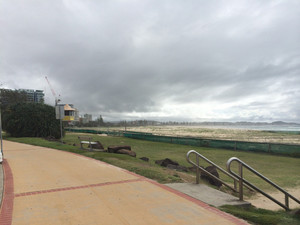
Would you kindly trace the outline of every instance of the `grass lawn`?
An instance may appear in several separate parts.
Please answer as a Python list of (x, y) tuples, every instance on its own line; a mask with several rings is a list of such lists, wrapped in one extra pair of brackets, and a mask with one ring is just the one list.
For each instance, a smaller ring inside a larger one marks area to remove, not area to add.
[(267, 210), (263, 209), (258, 209), (254, 207), (245, 208), (234, 206), (226, 205), (228, 206), (223, 206), (219, 208), (224, 211), (246, 220), (253, 223), (253, 224), (266, 225), (295, 225), (300, 224), (300, 215), (298, 214), (288, 213), (282, 210), (276, 211)]
[[(114, 154), (102, 152), (88, 152), (79, 150), (79, 143), (78, 136), (82, 134), (68, 132), (64, 138), (65, 145), (55, 142), (51, 142), (38, 138), (7, 138), (10, 140), (22, 142), (75, 152), (104, 161), (140, 174), (145, 176), (146, 170), (153, 170), (149, 177), (162, 183), (171, 182), (180, 182), (180, 180), (174, 171), (157, 166), (154, 161), (160, 159), (169, 158), (176, 161), (181, 165), (186, 166), (191, 166), (186, 160), (186, 154), (189, 150), (193, 149), (225, 169), (227, 160), (231, 157), (238, 157), (259, 172), (266, 176), (271, 180), (284, 188), (295, 187), (300, 186), (300, 158), (296, 158), (259, 153), (243, 152), (221, 149), (208, 148), (173, 144), (157, 142), (153, 142), (119, 137), (102, 136), (91, 134), (87, 135), (93, 137), (93, 141), (99, 140), (105, 148), (111, 145), (130, 145), (137, 155), (137, 159), (126, 155)], [(244, 173), (247, 180), (254, 182), (259, 187), (266, 189), (271, 189), (271, 187), (251, 173), (245, 170)], [(155, 177), (157, 173), (168, 174), (169, 178), (163, 178)], [(143, 161), (138, 158), (147, 156), (150, 160), (149, 163)], [(226, 181), (231, 182), (231, 179), (221, 174), (221, 177)], [(200, 162), (201, 165), (208, 166), (206, 162)], [(72, 145), (77, 143), (77, 147)], [(237, 165), (233, 164), (233, 168)]]

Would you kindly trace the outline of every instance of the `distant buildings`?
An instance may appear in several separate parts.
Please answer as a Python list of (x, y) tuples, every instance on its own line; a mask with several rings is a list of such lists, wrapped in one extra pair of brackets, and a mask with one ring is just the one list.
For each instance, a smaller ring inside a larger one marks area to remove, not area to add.
[(17, 103), (44, 103), (44, 92), (43, 90), (23, 89), (14, 90), (10, 89), (0, 89), (0, 92), (1, 104), (5, 106), (6, 105)]
[(34, 102), (43, 103), (44, 103), (44, 91), (42, 90), (36, 90), (34, 94)]
[(88, 122), (92, 121), (92, 115), (90, 114), (84, 114), (84, 117), (82, 119), (82, 123), (85, 124), (90, 123)]
[(42, 90), (25, 89), (20, 89), (17, 91), (21, 92), (25, 92), (26, 93), (27, 101), (27, 102), (40, 103), (44, 103), (44, 91)]

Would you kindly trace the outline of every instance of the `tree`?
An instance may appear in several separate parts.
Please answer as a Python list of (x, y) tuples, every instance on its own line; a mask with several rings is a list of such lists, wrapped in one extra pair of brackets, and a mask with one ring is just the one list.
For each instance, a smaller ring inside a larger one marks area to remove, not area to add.
[(4, 111), (11, 105), (18, 103), (26, 103), (27, 99), (27, 97), (26, 92), (22, 91), (21, 92), (16, 90), (4, 89), (0, 89), (0, 102), (2, 111)]
[(55, 117), (55, 108), (51, 106), (43, 104), (37, 103), (17, 103), (8, 107), (3, 115), (3, 129), (13, 137), (43, 137), (52, 136), (56, 138), (60, 138), (60, 125), (59, 121)]
[(99, 127), (100, 126), (104, 126), (105, 124), (103, 119), (101, 115), (100, 116), (97, 120), (98, 122)]

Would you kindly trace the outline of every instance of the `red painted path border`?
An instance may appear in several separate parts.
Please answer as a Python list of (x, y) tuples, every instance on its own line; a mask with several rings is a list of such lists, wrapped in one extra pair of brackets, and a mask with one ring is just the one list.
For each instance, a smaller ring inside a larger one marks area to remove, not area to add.
[(13, 205), (14, 194), (14, 190), (13, 175), (10, 167), (6, 159), (3, 159), (2, 166), (3, 164), (3, 173), (4, 179), (3, 184), (3, 195), (1, 207), (0, 216), (0, 224), (3, 225), (11, 225), (12, 221)]
[[(27, 192), (15, 194), (14, 195), (15, 199), (17, 197), (21, 197), (25, 196), (41, 194), (55, 192), (66, 191), (79, 189), (83, 189), (92, 187), (96, 187), (112, 185), (117, 184), (129, 183), (143, 181), (146, 179), (136, 178), (138, 179), (124, 180), (112, 182), (110, 182), (91, 184), (79, 186), (68, 187), (52, 189), (36, 191), (31, 192)], [(1, 222), (0, 224), (1, 225)]]
[(14, 190), (13, 175), (10, 167), (6, 159), (3, 160), (4, 186), (3, 196), (2, 203), (0, 211), (0, 225), (12, 225), (13, 202), (15, 197), (20, 197), (30, 195), (40, 194), (52, 192), (65, 191), (84, 188), (111, 185), (115, 184), (126, 183), (144, 181), (151, 183), (159, 187), (185, 199), (192, 202), (197, 205), (210, 211), (238, 225), (250, 225), (246, 222), (231, 215), (209, 205), (197, 199), (191, 197), (187, 195), (155, 181), (121, 168), (115, 166), (99, 160), (85, 156), (70, 152), (62, 151), (64, 150), (51, 149), (47, 148), (50, 150), (55, 150), (71, 154), (89, 159), (105, 165), (118, 168), (125, 172), (137, 177), (137, 179), (121, 181), (93, 184), (80, 186), (61, 188), (46, 190), (30, 192), (14, 194)]

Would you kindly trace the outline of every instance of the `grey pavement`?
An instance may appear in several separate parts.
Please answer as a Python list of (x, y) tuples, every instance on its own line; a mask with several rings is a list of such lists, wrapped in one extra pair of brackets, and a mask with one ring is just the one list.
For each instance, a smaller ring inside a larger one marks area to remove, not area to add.
[(223, 205), (233, 205), (248, 206), (252, 205), (249, 202), (241, 201), (238, 198), (226, 193), (219, 191), (208, 186), (203, 184), (180, 183), (179, 183), (173, 183), (169, 184), (165, 184), (169, 187), (176, 190), (188, 195), (194, 198), (202, 201), (210, 205), (217, 207), (219, 207)]

